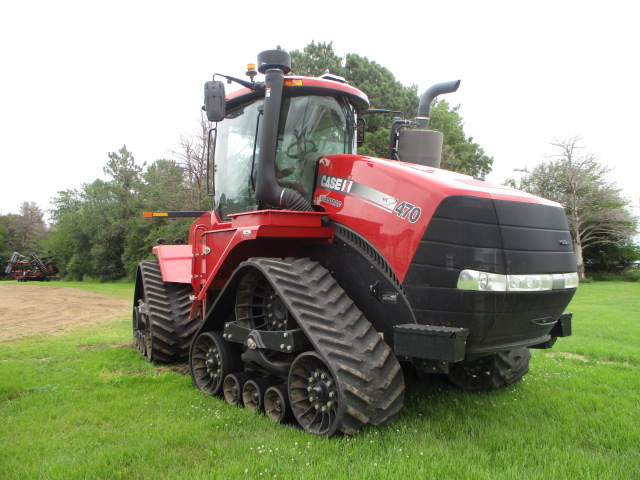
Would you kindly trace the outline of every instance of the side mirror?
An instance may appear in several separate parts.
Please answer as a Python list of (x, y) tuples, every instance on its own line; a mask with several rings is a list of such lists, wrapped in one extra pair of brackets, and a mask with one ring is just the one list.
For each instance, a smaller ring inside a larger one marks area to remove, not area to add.
[(209, 81), (205, 83), (204, 90), (204, 108), (207, 114), (207, 117), (210, 122), (215, 122), (222, 121), (224, 118), (226, 113), (225, 92), (225, 88), (223, 82), (219, 81)]
[(357, 120), (356, 132), (356, 136), (357, 146), (359, 147), (363, 145), (365, 140), (365, 131), (366, 123), (364, 119), (360, 117)]

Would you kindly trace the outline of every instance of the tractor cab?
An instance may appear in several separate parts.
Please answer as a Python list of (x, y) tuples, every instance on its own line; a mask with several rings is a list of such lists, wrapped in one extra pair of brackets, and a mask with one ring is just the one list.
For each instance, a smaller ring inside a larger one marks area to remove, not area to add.
[[(317, 160), (323, 155), (355, 153), (355, 129), (356, 115), (354, 107), (343, 97), (312, 95), (289, 96), (283, 99), (279, 121), (275, 159), (275, 175), (278, 185), (298, 192), (307, 202), (311, 202)], [(259, 203), (256, 197), (256, 181), (258, 173), (257, 159), (260, 154), (261, 117), (264, 109), (264, 99), (259, 99), (228, 112), (224, 120), (218, 123), (214, 154), (214, 177), (216, 209), (222, 219), (229, 214), (258, 209)]]
[[(368, 99), (362, 92), (350, 86), (338, 77), (327, 75), (320, 78), (289, 76), (283, 74), (289, 67), (285, 65), (272, 66), (263, 72), (277, 79), (268, 78), (266, 82), (251, 82), (225, 77), (240, 84), (244, 87), (226, 96), (223, 82), (207, 82), (205, 89), (206, 110), (210, 121), (215, 121), (213, 144), (213, 179), (216, 210), (221, 219), (227, 219), (229, 214), (274, 207), (296, 210), (310, 210), (317, 164), (320, 157), (331, 154), (353, 154), (356, 150), (358, 115), (368, 108)], [(266, 194), (260, 195), (260, 181)], [(266, 135), (266, 130), (274, 131), (275, 135)], [(296, 200), (287, 202), (287, 198)]]

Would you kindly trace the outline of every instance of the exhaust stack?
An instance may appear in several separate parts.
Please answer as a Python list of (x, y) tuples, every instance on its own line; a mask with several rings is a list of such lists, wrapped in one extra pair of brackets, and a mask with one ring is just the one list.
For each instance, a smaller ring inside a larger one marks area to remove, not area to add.
[(459, 79), (455, 81), (444, 82), (433, 85), (425, 91), (421, 97), (418, 109), (418, 113), (416, 119), (420, 129), (428, 129), (430, 120), (430, 107), (433, 100), (439, 95), (443, 94), (456, 92), (461, 82)]

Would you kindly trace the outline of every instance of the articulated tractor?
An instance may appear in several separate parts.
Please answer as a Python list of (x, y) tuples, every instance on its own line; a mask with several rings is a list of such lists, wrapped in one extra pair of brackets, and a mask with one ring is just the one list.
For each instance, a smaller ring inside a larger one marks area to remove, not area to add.
[[(292, 75), (290, 54), (272, 49), (258, 55), (257, 70), (250, 65), (247, 80), (216, 74), (205, 86), (205, 110), (210, 123), (209, 183), (215, 202), (212, 212), (149, 212), (147, 216), (194, 216), (187, 243), (157, 245), (153, 249), (157, 259), (139, 264), (133, 306), (133, 343), (150, 362), (188, 362), (194, 386), (208, 394), (221, 396), (231, 404), (261, 411), (277, 422), (296, 422), (303, 429), (317, 435), (354, 434), (368, 424), (379, 425), (392, 421), (402, 406), (405, 387), (403, 372), (446, 375), (457, 387), (477, 393), (502, 388), (519, 381), (528, 370), (531, 348), (550, 348), (558, 337), (571, 335), (571, 314), (564, 312), (579, 284), (570, 233), (561, 204), (440, 168), (443, 134), (429, 129), (429, 108), (435, 96), (456, 91), (460, 81), (436, 84), (422, 95), (416, 120), (395, 119), (390, 132), (389, 158), (374, 158), (356, 154), (364, 135), (364, 115), (370, 109), (367, 95), (331, 73), (317, 78)], [(227, 93), (224, 81), (235, 84)]]

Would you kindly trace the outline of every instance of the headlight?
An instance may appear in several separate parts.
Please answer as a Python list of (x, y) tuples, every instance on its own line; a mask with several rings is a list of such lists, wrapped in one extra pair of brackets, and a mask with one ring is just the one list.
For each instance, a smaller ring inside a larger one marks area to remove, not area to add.
[(459, 276), (457, 284), (457, 288), (463, 290), (486, 291), (538, 291), (555, 290), (576, 288), (579, 282), (578, 273), (553, 274), (507, 275), (490, 273), (472, 270), (462, 270)]

